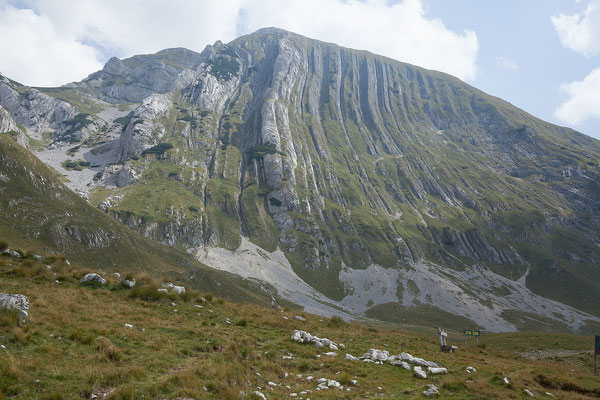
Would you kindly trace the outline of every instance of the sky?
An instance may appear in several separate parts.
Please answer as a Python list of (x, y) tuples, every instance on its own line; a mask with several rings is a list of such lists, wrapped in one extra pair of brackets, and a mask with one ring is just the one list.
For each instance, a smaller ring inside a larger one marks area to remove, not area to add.
[(122, 58), (172, 47), (185, 47), (198, 52), (218, 40), (225, 42), (263, 27), (275, 26), (313, 38), (336, 43), (348, 47), (367, 50), (427, 68), (440, 70), (456, 76), (486, 92), (502, 98), (544, 120), (572, 128), (600, 139), (600, 0), (505, 0), (500, 2), (469, 0), (144, 0), (0, 0), (0, 73), (29, 86), (56, 86), (82, 79), (102, 66), (112, 55)]

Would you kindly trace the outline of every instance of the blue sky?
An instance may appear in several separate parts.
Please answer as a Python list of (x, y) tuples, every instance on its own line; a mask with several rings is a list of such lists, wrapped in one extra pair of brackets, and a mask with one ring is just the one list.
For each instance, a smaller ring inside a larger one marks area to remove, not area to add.
[[(552, 0), (505, 0), (500, 2), (460, 0), (425, 0), (425, 6), (430, 16), (443, 19), (447, 27), (453, 30), (469, 29), (475, 31), (479, 40), (478, 71), (476, 78), (467, 82), (489, 93), (502, 98), (542, 119), (562, 125), (569, 125), (589, 135), (600, 138), (600, 119), (591, 118), (581, 124), (568, 124), (554, 116), (554, 110), (569, 97), (559, 90), (561, 84), (582, 80), (594, 69), (600, 67), (600, 56), (587, 57), (573, 50), (564, 47), (550, 18), (561, 13), (571, 15), (585, 10), (589, 3), (584, 1)], [(498, 63), (498, 57), (503, 57), (514, 61), (518, 69), (503, 68)]]
[(314, 38), (370, 51), (421, 66), (450, 73), (491, 94), (502, 98), (542, 119), (573, 128), (600, 139), (600, 0), (505, 0), (500, 2), (467, 0), (169, 0), (0, 0), (0, 72), (13, 79), (32, 86), (55, 86), (78, 80), (99, 69), (111, 56), (126, 57), (136, 54), (155, 52), (168, 47), (185, 47), (198, 51), (217, 40), (227, 41), (265, 26), (276, 26)]

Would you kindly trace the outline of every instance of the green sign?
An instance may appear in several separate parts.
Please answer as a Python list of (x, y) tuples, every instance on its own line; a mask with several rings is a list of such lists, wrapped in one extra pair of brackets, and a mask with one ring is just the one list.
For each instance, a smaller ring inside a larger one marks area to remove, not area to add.
[(476, 330), (464, 330), (464, 332), (463, 332), (465, 336), (480, 336), (480, 331)]
[(598, 336), (595, 336), (595, 353), (596, 355), (600, 355), (600, 335), (596, 335)]

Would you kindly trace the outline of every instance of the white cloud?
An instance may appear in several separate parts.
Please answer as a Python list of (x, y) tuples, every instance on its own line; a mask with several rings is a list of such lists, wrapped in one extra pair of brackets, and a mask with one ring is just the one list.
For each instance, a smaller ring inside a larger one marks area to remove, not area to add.
[[(18, 2), (37, 12), (11, 9), (0, 0), (0, 13), (27, 15), (32, 19), (14, 22), (7, 16), (0, 20), (0, 26), (7, 31), (18, 28), (18, 33), (0, 36), (0, 46), (3, 56), (0, 60), (0, 69), (10, 77), (17, 78), (18, 66), (6, 60), (9, 55), (15, 58), (18, 54), (22, 64), (35, 64), (36, 68), (24, 69), (19, 75), (23, 81), (37, 85), (63, 83), (81, 78), (97, 69), (97, 52), (105, 59), (113, 55), (124, 57), (136, 54), (155, 52), (164, 48), (181, 46), (198, 51), (217, 40), (229, 41), (241, 34), (249, 33), (266, 26), (275, 26), (318, 39), (336, 43), (348, 47), (363, 49), (428, 68), (441, 70), (467, 80), (473, 80), (476, 75), (476, 60), (479, 44), (475, 32), (466, 30), (458, 32), (448, 29), (440, 19), (429, 18), (424, 11), (421, 0), (404, 0), (394, 5), (385, 0), (218, 0), (171, 0), (167, 2), (160, 0), (26, 0)], [(32, 52), (20, 54), (20, 47), (32, 48)], [(35, 49), (47, 49), (35, 56)], [(58, 50), (55, 43), (61, 43), (62, 50)], [(39, 21), (43, 21), (45, 28), (41, 29)], [(22, 33), (35, 32), (34, 36)]]
[(600, 68), (597, 68), (584, 78), (584, 80), (561, 85), (560, 90), (569, 96), (569, 99), (558, 107), (555, 111), (555, 116), (562, 121), (568, 124), (576, 125), (593, 118), (600, 119)]
[(519, 67), (515, 61), (511, 59), (500, 56), (496, 58), (497, 65), (501, 68), (511, 70), (517, 70), (520, 68)]
[(76, 37), (62, 34), (55, 29), (51, 21), (47, 17), (37, 15), (31, 10), (20, 10), (10, 7), (6, 7), (0, 10), (0, 52), (2, 56), (0, 62), (0, 71), (12, 79), (27, 84), (43, 86), (53, 86), (81, 79), (102, 66), (97, 59), (97, 52), (93, 47), (85, 45), (78, 41)]
[(564, 47), (567, 47), (588, 57), (596, 55), (600, 53), (600, 0), (591, 0), (583, 12), (577, 13), (571, 15), (561, 14), (551, 17), (552, 22)]
[(459, 33), (449, 30), (440, 19), (427, 18), (420, 0), (405, 0), (393, 5), (384, 0), (368, 0), (364, 1), (352, 0), (319, 0), (283, 1), (247, 0), (244, 6), (244, 16), (241, 22), (248, 32), (266, 25), (281, 27), (307, 36), (336, 43), (347, 47), (364, 49), (427, 68), (441, 70), (464, 79), (474, 79), (476, 75), (476, 57), (479, 45), (475, 32), (465, 30)]

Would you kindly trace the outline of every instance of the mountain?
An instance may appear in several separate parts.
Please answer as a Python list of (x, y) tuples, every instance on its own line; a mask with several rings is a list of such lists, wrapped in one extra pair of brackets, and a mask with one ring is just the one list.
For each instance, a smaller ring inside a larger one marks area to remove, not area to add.
[(207, 265), (273, 284), (287, 298), (317, 311), (321, 306), (398, 322), (434, 315), (467, 327), (504, 331), (524, 328), (590, 330), (600, 322), (600, 253), (600, 217), (600, 142), (575, 131), (544, 122), (502, 100), (486, 94), (454, 77), (366, 52), (344, 48), (269, 27), (225, 44), (218, 42), (199, 53), (177, 48), (122, 60), (112, 58), (103, 69), (82, 81), (57, 88), (27, 88), (4, 77), (0, 85), (0, 104), (16, 119), (40, 159), (64, 175), (68, 186), (90, 202), (144, 236), (192, 254)]
[(193, 286), (199, 290), (209, 290), (232, 299), (267, 304), (271, 293), (252, 283), (207, 267), (187, 255), (143, 237), (94, 207), (67, 188), (55, 173), (16, 141), (22, 134), (15, 133), (16, 123), (9, 117), (4, 109), (0, 107), (0, 211), (3, 220), (0, 226), (0, 238), (12, 247), (34, 249), (39, 254), (50, 257), (64, 256), (77, 265), (87, 269), (101, 269), (108, 272), (128, 271), (168, 277)]

